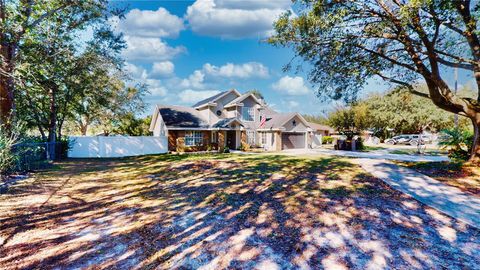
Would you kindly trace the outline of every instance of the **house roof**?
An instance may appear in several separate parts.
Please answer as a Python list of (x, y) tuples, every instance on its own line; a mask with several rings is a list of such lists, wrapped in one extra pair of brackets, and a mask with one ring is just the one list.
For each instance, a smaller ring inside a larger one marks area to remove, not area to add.
[(237, 90), (233, 89), (225, 91), (224, 91), (217, 94), (213, 96), (207, 98), (198, 102), (192, 106), (194, 108), (201, 107), (209, 103), (213, 103), (214, 102), (231, 92), (235, 93), (238, 96), (240, 96), (240, 94)]
[(213, 128), (224, 128), (228, 127), (231, 123), (236, 121), (237, 122), (241, 125), (243, 126), (243, 124), (238, 118), (234, 117), (232, 118), (227, 118), (219, 120), (219, 121), (212, 125)]
[(333, 128), (326, 125), (323, 125), (315, 123), (309, 122), (310, 127), (314, 130), (330, 131), (328, 132), (333, 133), (335, 130)]
[(290, 113), (280, 113), (269, 115), (267, 116), (267, 120), (265, 126), (261, 128), (264, 129), (278, 129), (283, 127), (288, 121), (298, 115), (302, 122), (304, 122), (308, 127), (308, 122), (305, 121), (298, 113), (292, 112)]
[(157, 108), (164, 122), (167, 127), (177, 127), (200, 128), (208, 128), (209, 126), (208, 121), (202, 117), (199, 111), (195, 110), (194, 108), (183, 106), (168, 106), (158, 105)]
[(247, 93), (238, 97), (227, 104), (223, 107), (228, 107), (236, 105), (240, 103), (244, 100), (249, 97), (252, 97), (256, 103), (261, 104), (261, 102), (251, 93)]
[(296, 115), (296, 113), (276, 113), (278, 114), (274, 114), (267, 117), (267, 122), (265, 123), (264, 129), (269, 129), (273, 128), (274, 129), (281, 128), (285, 123)]

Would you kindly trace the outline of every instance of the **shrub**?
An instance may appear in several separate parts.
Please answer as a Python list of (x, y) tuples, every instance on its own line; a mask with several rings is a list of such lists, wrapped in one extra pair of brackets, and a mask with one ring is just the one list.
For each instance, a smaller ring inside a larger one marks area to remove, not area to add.
[(468, 130), (450, 129), (446, 129), (441, 132), (446, 136), (438, 142), (442, 149), (448, 148), (449, 156), (450, 158), (454, 159), (467, 160), (469, 157), (470, 148), (473, 142), (473, 136), (474, 138), (473, 132)]
[(323, 136), (322, 139), (322, 144), (332, 144), (334, 139), (332, 138), (334, 137), (328, 136)]
[(176, 141), (176, 152), (182, 153), (186, 151), (186, 148), (184, 138), (177, 138)]
[(356, 140), (356, 145), (355, 143), (356, 149), (356, 150), (360, 151), (365, 150), (365, 148), (363, 140), (361, 137), (358, 137)]
[(230, 153), (230, 149), (229, 148), (225, 146), (223, 149), (223, 153)]
[(250, 149), (250, 145), (246, 143), (242, 142), (240, 147), (239, 150), (244, 151), (248, 151)]
[(13, 134), (8, 134), (4, 128), (4, 127), (0, 126), (0, 173), (2, 176), (7, 174), (14, 166), (18, 157), (13, 150), (13, 146), (14, 146), (18, 139), (14, 131)]

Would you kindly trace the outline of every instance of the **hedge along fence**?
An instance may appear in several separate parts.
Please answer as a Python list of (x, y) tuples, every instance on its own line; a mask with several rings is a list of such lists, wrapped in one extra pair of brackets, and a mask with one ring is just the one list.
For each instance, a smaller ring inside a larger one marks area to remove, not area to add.
[(168, 141), (166, 136), (160, 136), (156, 137), (152, 136), (73, 136), (68, 138), (71, 142), (68, 157), (73, 158), (101, 158), (120, 157), (135, 156), (153, 154), (168, 153)]

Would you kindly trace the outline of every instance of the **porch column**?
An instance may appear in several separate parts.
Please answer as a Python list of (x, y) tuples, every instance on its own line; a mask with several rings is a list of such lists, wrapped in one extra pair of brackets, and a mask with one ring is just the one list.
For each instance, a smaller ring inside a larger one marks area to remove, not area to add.
[(276, 131), (275, 134), (274, 139), (275, 137), (275, 151), (281, 151), (282, 149), (282, 138), (281, 133), (280, 131)]

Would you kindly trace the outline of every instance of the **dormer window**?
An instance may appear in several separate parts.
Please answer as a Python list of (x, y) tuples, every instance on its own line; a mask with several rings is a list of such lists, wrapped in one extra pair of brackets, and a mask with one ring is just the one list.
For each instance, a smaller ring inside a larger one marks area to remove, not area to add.
[(255, 113), (254, 108), (252, 107), (243, 107), (242, 110), (242, 120), (245, 121), (254, 121)]

